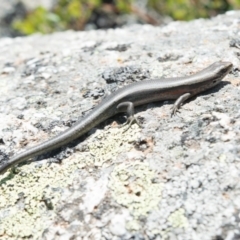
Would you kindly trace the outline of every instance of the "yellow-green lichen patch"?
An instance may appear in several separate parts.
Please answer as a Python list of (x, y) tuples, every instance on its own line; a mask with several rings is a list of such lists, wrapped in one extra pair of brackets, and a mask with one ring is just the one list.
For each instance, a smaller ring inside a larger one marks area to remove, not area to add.
[(94, 138), (92, 142), (88, 144), (89, 150), (90, 152), (93, 157), (89, 158), (87, 164), (89, 165), (93, 165), (97, 167), (101, 166), (105, 163), (114, 159), (115, 159), (118, 154), (122, 152), (126, 152), (133, 148), (133, 144), (132, 143), (137, 140), (140, 136), (140, 131), (139, 127), (135, 124), (130, 127), (132, 128), (125, 132), (124, 133), (124, 128), (111, 128), (106, 131), (99, 131), (96, 135), (95, 133)]
[(30, 237), (34, 239), (39, 239), (42, 233), (47, 226), (49, 221), (55, 217), (54, 207), (58, 201), (61, 195), (61, 189), (71, 183), (73, 174), (72, 174), (77, 168), (75, 162), (67, 161), (64, 167), (55, 163), (50, 166), (43, 164), (42, 168), (36, 167), (34, 163), (20, 167), (19, 168), (19, 173), (6, 178), (9, 174), (8, 172), (1, 176), (0, 181), (0, 238), (4, 236), (4, 239), (12, 239)]
[(52, 222), (56, 215), (55, 210), (56, 205), (60, 198), (62, 189), (72, 184), (74, 173), (77, 169), (90, 166), (101, 166), (109, 160), (109, 165), (119, 152), (125, 152), (133, 148), (132, 142), (137, 141), (140, 130), (135, 124), (127, 132), (123, 133), (123, 129), (115, 128), (111, 128), (105, 131), (98, 132), (90, 137), (88, 141), (89, 148), (89, 152), (80, 152), (71, 156), (60, 164), (52, 164), (49, 166), (45, 163), (39, 168), (39, 164), (33, 163), (19, 167), (18, 169), (19, 173), (13, 174), (6, 173), (0, 176), (0, 238), (9, 239), (27, 238), (36, 239), (41, 239), (42, 232), (49, 226), (49, 222)]
[(187, 228), (189, 224), (188, 225), (188, 220), (185, 215), (185, 211), (183, 208), (179, 208), (179, 209), (170, 214), (167, 219), (168, 223), (166, 228), (162, 229), (160, 227), (156, 227), (151, 229), (151, 233), (157, 236), (161, 236), (161, 239), (168, 239), (169, 237), (169, 233), (177, 231), (176, 230), (176, 228)]
[[(157, 206), (161, 198), (161, 190), (162, 188), (160, 183), (155, 183), (154, 180), (155, 175), (153, 171), (150, 170), (148, 164), (140, 161), (136, 161), (128, 164), (121, 164), (115, 167), (114, 171), (112, 172), (111, 177), (109, 182), (109, 186), (111, 189), (113, 198), (120, 204), (121, 204), (128, 208), (131, 213), (134, 217), (136, 219), (141, 216), (145, 216), (151, 211), (157, 208)], [(137, 227), (136, 222), (133, 226)]]
[(182, 208), (179, 209), (171, 214), (168, 219), (169, 223), (171, 223), (172, 227), (175, 228), (186, 228), (188, 225), (188, 221), (184, 214), (185, 214), (185, 210)]

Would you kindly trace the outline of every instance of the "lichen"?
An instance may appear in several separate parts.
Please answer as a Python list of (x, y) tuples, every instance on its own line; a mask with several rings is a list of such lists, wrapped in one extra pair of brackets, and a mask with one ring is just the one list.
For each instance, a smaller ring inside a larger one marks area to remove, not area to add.
[(86, 141), (88, 145), (88, 152), (78, 152), (78, 154), (74, 154), (60, 164), (52, 164), (49, 166), (45, 163), (39, 165), (39, 163), (31, 163), (17, 168), (18, 174), (11, 174), (8, 172), (0, 176), (0, 238), (9, 239), (23, 238), (40, 239), (44, 230), (46, 229), (56, 216), (55, 208), (60, 198), (62, 189), (73, 183), (74, 173), (77, 169), (84, 168), (90, 166), (100, 167), (103, 163), (110, 165), (119, 153), (127, 151), (134, 147), (132, 142), (137, 140), (140, 131), (138, 127), (133, 125), (129, 131), (123, 133), (124, 129), (112, 128), (104, 131), (100, 131), (93, 135)]
[(188, 220), (185, 216), (184, 213), (185, 215), (185, 210), (182, 208), (181, 208), (177, 210), (170, 215), (168, 219), (169, 223), (171, 223), (172, 227), (175, 228), (186, 228), (188, 225)]
[(93, 141), (88, 145), (90, 154), (95, 157), (93, 157), (88, 159), (88, 163), (87, 161), (86, 164), (91, 165), (98, 167), (102, 166), (105, 163), (111, 161), (116, 158), (117, 155), (122, 152), (126, 152), (133, 148), (133, 144), (132, 143), (138, 139), (140, 135), (140, 131), (138, 126), (136, 124), (131, 126), (131, 130), (127, 131), (124, 131), (124, 128), (115, 128), (113, 127), (109, 129), (105, 132), (100, 131), (95, 134), (94, 137)]
[(134, 218), (132, 222), (129, 222), (128, 227), (132, 230), (136, 230), (140, 225), (136, 224), (136, 220), (141, 216), (147, 216), (147, 214), (157, 208), (158, 204), (161, 199), (161, 192), (162, 188), (161, 184), (153, 181), (155, 176), (154, 172), (149, 169), (148, 163), (138, 161), (134, 161), (136, 162), (123, 163), (115, 167), (114, 171), (112, 172), (111, 177), (109, 182), (109, 186), (111, 190), (113, 198), (120, 204), (128, 208), (130, 212)]
[[(60, 165), (52, 165), (49, 167), (45, 163), (41, 168), (37, 167), (36, 168), (34, 163), (22, 166), (19, 173), (8, 179), (2, 179), (0, 187), (0, 231), (1, 235), (4, 235), (5, 239), (9, 239), (19, 237), (23, 238), (32, 236), (33, 239), (39, 239), (43, 231), (47, 226), (47, 222), (55, 216), (54, 208), (48, 210), (49, 206), (46, 202), (51, 203), (51, 206), (55, 206), (61, 195), (61, 188), (65, 187), (68, 183), (72, 181), (71, 173), (76, 170), (76, 166), (72, 165), (68, 165), (68, 168), (64, 168)], [(9, 174), (7, 173), (2, 177), (5, 177)]]

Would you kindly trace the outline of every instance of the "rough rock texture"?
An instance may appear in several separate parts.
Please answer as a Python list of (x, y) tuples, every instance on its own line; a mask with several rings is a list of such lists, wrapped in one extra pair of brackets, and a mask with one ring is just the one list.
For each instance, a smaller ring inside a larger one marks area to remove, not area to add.
[[(0, 40), (0, 163), (7, 161), (10, 157), (23, 149), (46, 140), (67, 128), (98, 104), (105, 95), (124, 85), (157, 77), (185, 76), (196, 72), (216, 61), (231, 61), (234, 66), (232, 71), (219, 86), (196, 97), (183, 106), (177, 116), (170, 118), (170, 110), (173, 102), (153, 103), (136, 108), (136, 115), (142, 125), (142, 130), (136, 124), (126, 132), (116, 126), (124, 121), (124, 117), (120, 115), (106, 121), (75, 142), (59, 150), (43, 156), (37, 161), (20, 166), (14, 174), (8, 172), (0, 177), (0, 238), (7, 239), (154, 239), (224, 239), (231, 240), (240, 238), (240, 113), (239, 46), (240, 12), (230, 12), (209, 20), (202, 19), (189, 22), (173, 22), (163, 27), (141, 26), (136, 25), (122, 29), (102, 31), (76, 32), (71, 31), (44, 36), (38, 35), (22, 38)], [(47, 164), (47, 160), (61, 162)]]

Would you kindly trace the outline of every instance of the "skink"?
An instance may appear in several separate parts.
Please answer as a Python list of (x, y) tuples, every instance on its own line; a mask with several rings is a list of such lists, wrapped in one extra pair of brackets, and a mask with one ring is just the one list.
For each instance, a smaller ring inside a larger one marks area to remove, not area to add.
[(175, 114), (181, 104), (189, 98), (216, 85), (228, 74), (232, 67), (232, 63), (228, 62), (216, 62), (194, 75), (184, 77), (170, 78), (166, 78), (137, 82), (124, 87), (118, 90), (107, 97), (91, 112), (82, 119), (74, 124), (73, 126), (51, 139), (24, 151), (15, 156), (0, 167), (0, 174), (20, 163), (28, 159), (42, 154), (58, 148), (78, 138), (100, 123), (101, 122), (114, 115), (121, 112), (126, 112), (128, 116), (127, 122), (130, 126), (133, 122), (137, 122), (134, 116), (134, 107), (140, 105), (156, 101), (177, 99), (174, 104), (172, 110), (172, 114)]

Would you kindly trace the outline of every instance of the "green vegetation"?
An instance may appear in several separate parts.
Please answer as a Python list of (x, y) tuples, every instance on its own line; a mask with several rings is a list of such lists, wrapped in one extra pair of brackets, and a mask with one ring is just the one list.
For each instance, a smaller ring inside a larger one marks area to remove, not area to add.
[(232, 4), (235, 2), (233, 1), (217, 0), (197, 0), (193, 1), (189, 0), (171, 0), (163, 1), (149, 0), (149, 6), (162, 14), (168, 15), (172, 17), (173, 19), (178, 20), (189, 20), (197, 18), (207, 18), (232, 9), (236, 6), (240, 6), (240, 2), (239, 0), (235, 0), (236, 4)]
[(33, 12), (28, 14), (25, 19), (21, 20), (16, 20), (18, 21), (13, 22), (13, 28), (24, 34), (31, 34), (37, 32), (45, 33), (49, 33), (55, 30), (61, 30), (66, 29), (66, 24), (63, 23), (60, 19), (58, 15), (51, 12), (49, 12), (42, 7), (38, 7), (38, 8), (33, 11)]
[[(106, 11), (106, 5), (100, 0), (58, 0), (57, 4), (50, 12), (40, 6), (33, 11), (27, 14), (24, 19), (15, 20), (12, 25), (13, 28), (23, 34), (31, 34), (36, 32), (47, 33), (69, 29), (82, 30), (94, 11), (105, 11), (107, 14), (112, 13), (117, 15), (120, 14), (137, 14), (139, 11), (147, 13), (148, 10), (138, 7), (136, 0), (116, 0), (114, 5)], [(148, 0), (147, 7), (148, 9), (152, 9), (162, 16), (170, 16), (175, 20), (190, 20), (196, 18), (207, 18), (232, 9), (238, 9), (240, 6), (240, 0), (165, 0)]]

